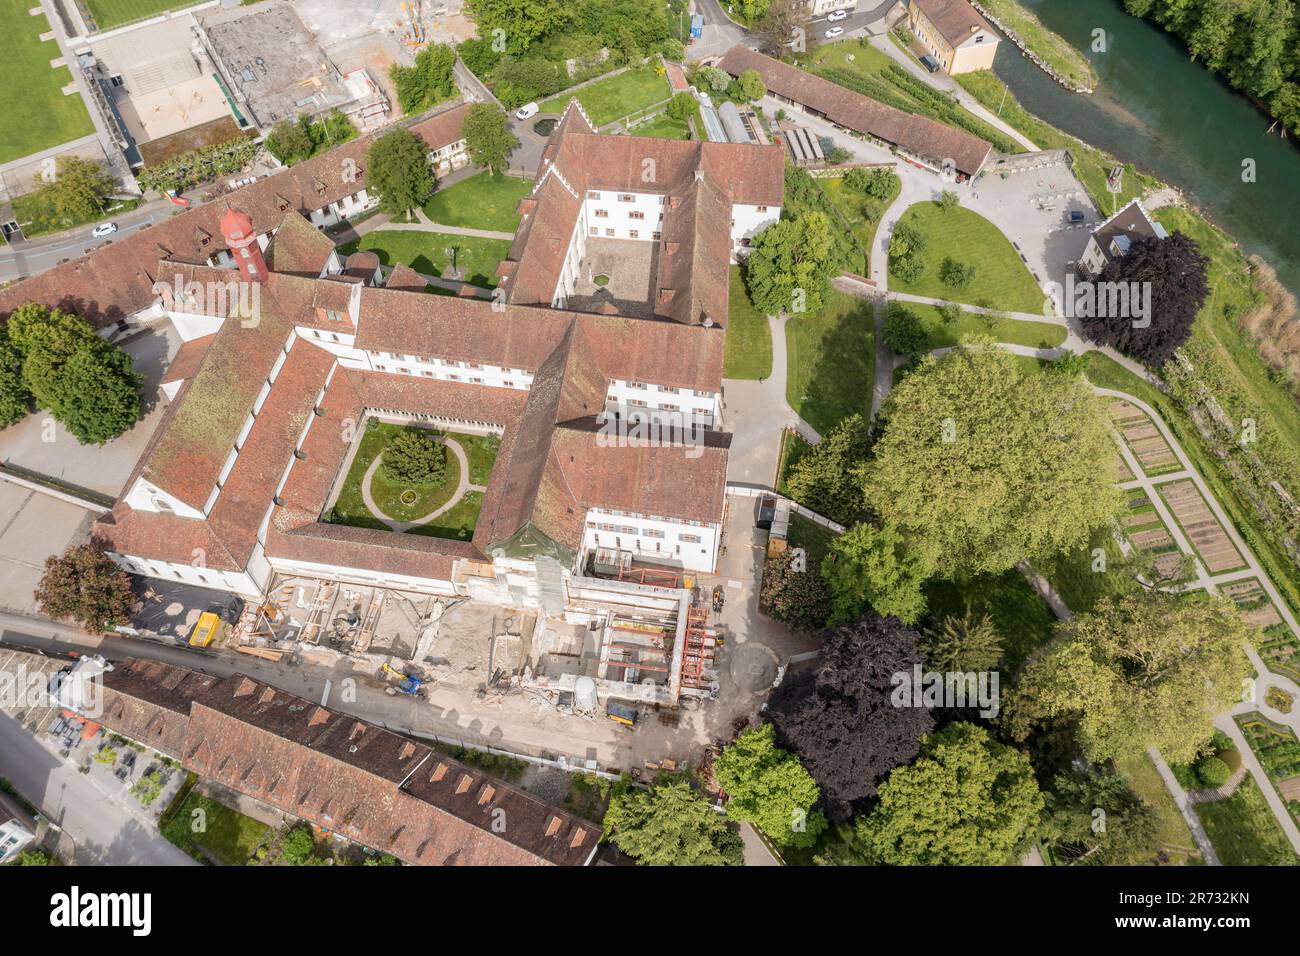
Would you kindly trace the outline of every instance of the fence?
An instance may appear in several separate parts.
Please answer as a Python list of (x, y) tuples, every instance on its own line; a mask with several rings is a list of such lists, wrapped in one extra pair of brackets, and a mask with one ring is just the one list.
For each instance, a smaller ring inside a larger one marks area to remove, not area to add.
[(821, 526), (838, 534), (845, 533), (845, 527), (783, 495), (769, 489), (728, 482), (726, 490), (727, 494), (733, 496), (751, 498), (763, 496), (770, 496), (788, 502), (793, 512)]

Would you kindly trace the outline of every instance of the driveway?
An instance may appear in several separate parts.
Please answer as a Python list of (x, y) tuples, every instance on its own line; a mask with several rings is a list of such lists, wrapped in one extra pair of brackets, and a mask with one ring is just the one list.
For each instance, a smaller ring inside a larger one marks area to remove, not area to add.
[(62, 761), (8, 714), (0, 713), (0, 773), (70, 837), (75, 847), (72, 863), (84, 865), (143, 866), (196, 866), (193, 860), (166, 840), (142, 813), (131, 810), (123, 801), (123, 794), (108, 794), (74, 767)]
[(35, 611), (36, 603), (33, 594), (42, 574), (45, 558), (63, 553), (67, 547), (87, 539), (95, 514), (79, 506), (6, 482), (0, 482), (0, 607), (26, 613)]

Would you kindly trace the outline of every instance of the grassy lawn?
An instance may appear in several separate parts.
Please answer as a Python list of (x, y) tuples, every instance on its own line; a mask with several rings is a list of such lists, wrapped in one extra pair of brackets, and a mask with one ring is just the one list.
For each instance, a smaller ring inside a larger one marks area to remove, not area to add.
[(38, 37), (52, 29), (45, 16), (30, 16), (28, 12), (35, 4), (14, 0), (7, 0), (0, 8), (0, 61), (4, 62), (7, 81), (0, 88), (0, 164), (92, 134), (94, 128), (81, 96), (63, 96), (62, 88), (73, 81), (69, 67), (49, 68), (50, 61), (62, 55), (55, 40), (41, 42)]
[(924, 587), (927, 603), (927, 615), (932, 624), (937, 624), (945, 615), (962, 616), (969, 609), (973, 615), (987, 614), (1003, 640), (1003, 654), (1002, 665), (1005, 671), (1014, 673), (1031, 653), (1051, 638), (1056, 619), (1045, 601), (1018, 570), (1012, 569), (997, 575), (982, 575), (966, 581), (930, 580)]
[(1176, 863), (1199, 864), (1203, 863), (1189, 828), (1153, 763), (1143, 754), (1115, 760), (1116, 767), (1132, 789), (1155, 813), (1157, 833), (1157, 839), (1163, 850), (1171, 856)]
[(906, 112), (925, 116), (966, 131), (991, 143), (998, 152), (1012, 154), (1026, 151), (1021, 144), (960, 106), (950, 94), (936, 89), (910, 73), (886, 54), (862, 40), (841, 42), (818, 47), (802, 59), (802, 67), (846, 88)]
[(767, 317), (754, 307), (747, 294), (739, 266), (732, 265), (730, 271), (728, 323), (726, 330), (724, 373), (726, 378), (755, 380), (769, 376), (772, 371), (772, 342)]
[(683, 140), (688, 140), (690, 136), (689, 128), (685, 122), (671, 118), (666, 114), (662, 114), (649, 122), (635, 127), (630, 133), (636, 136)]
[(963, 310), (961, 317), (952, 323), (946, 322), (936, 306), (921, 303), (898, 302), (918, 317), (927, 335), (927, 349), (934, 349), (958, 345), (962, 336), (969, 334), (991, 335), (997, 342), (1041, 348), (1053, 348), (1062, 344), (1068, 335), (1066, 327), (1049, 323), (998, 317), (997, 321), (989, 323), (990, 316)]
[(104, 216), (90, 219), (79, 219), (58, 215), (46, 201), (44, 191), (38, 190), (15, 198), (12, 202), (13, 215), (22, 228), (23, 234), (28, 239), (42, 235), (74, 228), (107, 219), (131, 211), (140, 205), (142, 199), (129, 199), (125, 200), (109, 199)]
[(792, 512), (788, 529), (788, 541), (791, 546), (803, 548), (808, 556), (820, 561), (826, 556), (832, 543), (837, 536), (833, 531), (801, 515)]
[[(900, 221), (918, 228), (929, 240), (925, 254), (926, 270), (916, 282), (908, 283), (891, 274), (888, 280), (891, 290), (1004, 310), (1041, 314), (1045, 296), (1008, 240), (995, 225), (977, 213), (960, 207), (945, 213), (936, 202), (916, 203), (906, 211)], [(940, 279), (940, 268), (946, 257), (975, 266), (975, 275), (964, 289), (953, 289)]]
[(1056, 73), (1074, 85), (1092, 89), (1096, 89), (1097, 75), (1083, 54), (1061, 36), (1050, 30), (1031, 12), (1016, 0), (983, 0), (984, 9), (1007, 29), (1013, 32)]
[[(1068, 607), (1076, 613), (1090, 612), (1103, 597), (1118, 597), (1134, 589), (1132, 574), (1109, 528), (1101, 528), (1096, 531), (1088, 546), (1071, 553), (1060, 554), (1049, 560), (1036, 562), (1036, 568), (1055, 588)], [(1094, 552), (1099, 548), (1104, 550), (1104, 563), (1099, 563)]]
[(444, 225), (514, 233), (521, 220), (516, 211), (519, 201), (531, 192), (533, 185), (531, 180), (484, 171), (445, 188), (439, 189), (424, 207), (425, 213), (432, 221)]
[(150, 17), (167, 11), (193, 5), (201, 0), (84, 0), (99, 29), (106, 30), (123, 24)]
[[(244, 865), (270, 833), (270, 828), (263, 823), (241, 814), (195, 792), (191, 792), (179, 809), (163, 828), (162, 833), (167, 840), (195, 859), (205, 863), (212, 858), (224, 865), (237, 866)], [(202, 832), (194, 832), (194, 827), (199, 819), (204, 825)], [(202, 817), (194, 817), (194, 810), (202, 810)]]
[(403, 263), (423, 274), (441, 276), (450, 263), (447, 248), (456, 248), (456, 262), (462, 274), (462, 281), (478, 286), (495, 287), (498, 282), (496, 274), (497, 264), (509, 254), (510, 241), (461, 236), (439, 232), (384, 230), (380, 229), (363, 235), (359, 240), (343, 244), (339, 248), (340, 255), (345, 257), (358, 249), (375, 251), (384, 265)]
[(789, 319), (786, 324), (787, 371), (786, 398), (791, 407), (820, 434), (825, 434), (844, 418), (857, 412), (869, 417), (874, 376), (874, 314), (870, 302), (833, 290), (825, 307), (817, 315), (802, 315)]
[(1296, 865), (1297, 857), (1252, 776), (1248, 775), (1231, 798), (1196, 805), (1195, 809), (1223, 866)]
[(627, 70), (620, 74), (597, 81), (573, 93), (563, 93), (540, 104), (541, 113), (560, 113), (573, 95), (576, 95), (592, 123), (599, 127), (667, 99), (671, 93), (666, 77), (656, 75), (653, 65)]
[(482, 506), (483, 496), (481, 492), (468, 492), (457, 505), (430, 522), (408, 530), (408, 533), (466, 541), (471, 539)]
[(1139, 174), (1132, 164), (1125, 165), (1120, 191), (1112, 194), (1106, 187), (1107, 176), (1118, 162), (1114, 157), (1057, 129), (1026, 110), (992, 71), (984, 70), (958, 75), (955, 79), (983, 105), (1043, 149), (1069, 149), (1073, 160), (1073, 172), (1083, 185), (1102, 214), (1108, 216), (1132, 199), (1141, 196), (1147, 187), (1155, 185), (1155, 180)]
[[(362, 485), (365, 472), (389, 443), (405, 430), (417, 428), (370, 419), (356, 454), (328, 519), (334, 523), (385, 530), (388, 526), (366, 506), (362, 492)], [(394, 482), (387, 478), (381, 465), (371, 478), (371, 495), (379, 509), (390, 518), (406, 521), (416, 520), (437, 509), (450, 500), (459, 485), (461, 474), (458, 457), (448, 453), (446, 473), (441, 481), (419, 484)], [(445, 435), (460, 442), (470, 462), (470, 482), (485, 485), (494, 463), (499, 442), (492, 438), (420, 428), (418, 432)], [(467, 522), (471, 532), (478, 513), (478, 507), (468, 507), (464, 500), (447, 513), (461, 511), (454, 526), (458, 527)], [(447, 521), (445, 514), (434, 521), (439, 523)]]

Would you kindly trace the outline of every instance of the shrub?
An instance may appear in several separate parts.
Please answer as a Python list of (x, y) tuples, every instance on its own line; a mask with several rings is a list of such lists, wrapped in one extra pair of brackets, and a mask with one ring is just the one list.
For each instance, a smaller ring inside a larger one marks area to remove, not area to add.
[(946, 257), (941, 265), (940, 270), (940, 277), (944, 284), (957, 289), (961, 289), (967, 287), (973, 279), (976, 271), (974, 264), (960, 262), (950, 257)]
[(918, 316), (910, 309), (897, 303), (891, 303), (883, 327), (883, 339), (895, 353), (902, 355), (912, 354), (925, 350), (928, 344), (928, 337)]
[(821, 574), (819, 561), (805, 554), (801, 557), (802, 564), (796, 563), (796, 553), (791, 549), (768, 559), (763, 568), (759, 605), (762, 612), (796, 630), (814, 630), (825, 626), (832, 610), (830, 589)]
[(281, 852), (284, 859), (291, 864), (301, 865), (306, 863), (313, 858), (316, 848), (316, 841), (309, 825), (301, 822), (286, 833), (281, 842)]
[(1199, 758), (1194, 766), (1197, 777), (1209, 788), (1216, 789), (1223, 786), (1229, 779), (1231, 772), (1227, 764), (1221, 759), (1213, 754)]

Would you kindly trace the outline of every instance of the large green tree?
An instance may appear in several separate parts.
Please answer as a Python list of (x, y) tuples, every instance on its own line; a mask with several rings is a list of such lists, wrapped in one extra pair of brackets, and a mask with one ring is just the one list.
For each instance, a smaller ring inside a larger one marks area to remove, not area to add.
[(527, 49), (536, 41), (562, 26), (568, 18), (568, 7), (562, 0), (468, 0), (467, 7), (476, 22), (480, 37), (495, 39), (500, 35), (508, 52), (517, 53)]
[(795, 462), (787, 478), (787, 488), (791, 497), (804, 506), (841, 524), (848, 525), (857, 521), (867, 512), (864, 489), (866, 461), (870, 453), (872, 440), (870, 423), (861, 415), (855, 414), (843, 420)]
[(22, 356), (21, 381), (39, 408), (46, 409), (82, 444), (103, 444), (131, 428), (141, 418), (140, 387), (143, 378), (134, 371), (129, 355), (96, 335), (93, 326), (78, 316), (30, 302), (16, 309), (10, 316), (7, 328), (10, 345)]
[(1002, 658), (1002, 638), (987, 614), (975, 615), (968, 609), (963, 616), (947, 615), (934, 627), (924, 630), (921, 635), (920, 647), (925, 666), (932, 671), (962, 673), (992, 671)]
[(941, 358), (929, 356), (892, 391), (883, 410), (884, 429), (866, 478), (867, 501), (883, 521), (899, 529), (911, 545), (924, 551), (940, 577), (1004, 571), (1020, 561), (1083, 546), (1094, 529), (1111, 522), (1121, 499), (1114, 487), (1116, 453), (1104, 404), (1082, 379), (1024, 371), (1013, 356), (984, 339), (971, 339)]
[(859, 617), (869, 606), (882, 615), (892, 615), (909, 624), (914, 623), (926, 609), (921, 587), (930, 574), (930, 567), (924, 554), (910, 547), (896, 528), (890, 526), (878, 527), (867, 521), (851, 528), (832, 542), (830, 557), (822, 564), (821, 572), (830, 587), (835, 621), (846, 621)]
[(1256, 634), (1233, 602), (1225, 598), (1175, 595), (1157, 591), (1142, 591), (1117, 599), (1103, 598), (1090, 613), (1079, 614), (1058, 625), (1058, 633), (1042, 655), (1029, 661), (1005, 710), (1012, 733), (1022, 740), (1039, 721), (1065, 720), (1075, 723), (1084, 755), (1095, 761), (1141, 753), (1147, 745), (1154, 745), (1170, 763), (1192, 763), (1212, 737), (1214, 719), (1242, 698), (1243, 682), (1250, 670), (1244, 647)]
[(6, 328), (0, 325), (0, 429), (17, 422), (30, 411), (31, 395), (22, 377), (22, 352), (11, 342)]
[(81, 624), (90, 632), (101, 633), (129, 622), (131, 609), (135, 601), (129, 575), (110, 560), (99, 547), (91, 542), (68, 549), (61, 555), (48, 557), (45, 562), (44, 571), (34, 595), (43, 612), (54, 618), (69, 618)]
[(791, 220), (781, 220), (767, 227), (754, 238), (746, 261), (745, 280), (752, 302), (764, 313), (814, 314), (820, 311), (830, 292), (832, 238), (829, 218), (823, 211), (811, 211)]
[(630, 789), (613, 797), (604, 819), (605, 834), (625, 853), (643, 865), (702, 866), (741, 865), (742, 845), (739, 835), (728, 826), (725, 818), (713, 810), (707, 799), (683, 780), (657, 784), (649, 790)]
[(1143, 865), (1157, 862), (1160, 852), (1157, 815), (1130, 787), (1122, 775), (1107, 765), (1074, 768), (1057, 775), (1046, 793), (1046, 808), (1040, 827), (1040, 839), (1052, 847), (1054, 856), (1072, 864)]
[(721, 755), (714, 766), (717, 782), (727, 795), (726, 813), (732, 818), (753, 823), (779, 846), (812, 847), (827, 824), (824, 814), (813, 809), (821, 793), (812, 777), (803, 767), (796, 756), (775, 746), (772, 724), (745, 730)]
[(376, 139), (369, 149), (367, 182), (370, 189), (378, 194), (380, 208), (391, 215), (410, 217), (411, 211), (423, 205), (433, 194), (436, 184), (428, 153), (428, 147), (419, 137), (405, 129), (395, 129)]
[(463, 131), (466, 142), (466, 147), (472, 161), (479, 165), (486, 166), (494, 173), (505, 166), (509, 153), (520, 144), (511, 130), (505, 112), (488, 103), (475, 103), (469, 110), (464, 120)]
[(984, 728), (959, 721), (926, 738), (914, 764), (895, 769), (880, 787), (877, 808), (857, 822), (858, 836), (871, 861), (890, 865), (1003, 865), (1014, 861), (1014, 854), (1037, 825), (1044, 805), (1028, 756), (993, 739)]
[(73, 156), (64, 156), (57, 159), (56, 174), (52, 182), (46, 183), (38, 179), (38, 184), (58, 215), (75, 222), (85, 222), (103, 216), (106, 204), (113, 192), (114, 180), (111, 174), (99, 163)]

